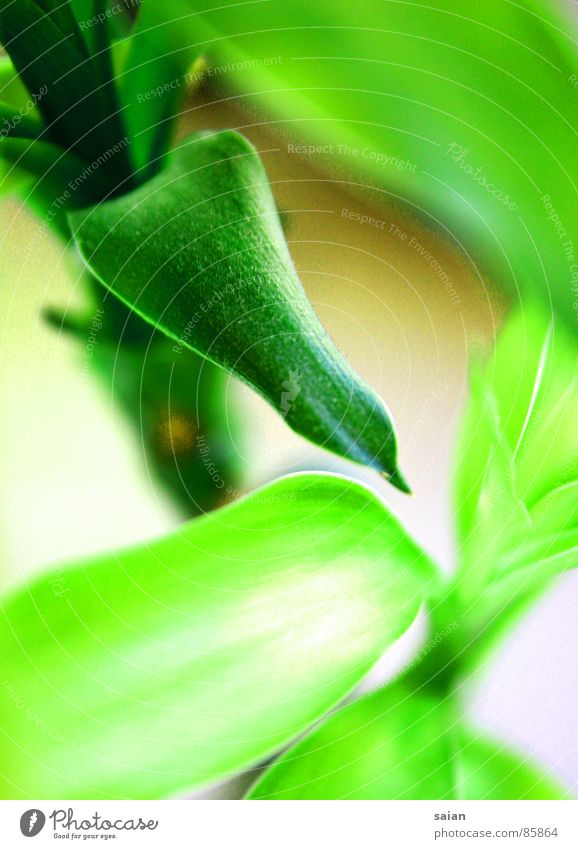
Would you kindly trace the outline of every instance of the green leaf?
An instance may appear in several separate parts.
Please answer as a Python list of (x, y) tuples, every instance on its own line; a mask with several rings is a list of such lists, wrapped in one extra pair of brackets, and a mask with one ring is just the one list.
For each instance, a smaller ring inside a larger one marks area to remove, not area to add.
[(93, 0), (50, 0), (31, 0), (44, 14), (50, 21), (60, 32), (62, 36), (77, 43), (78, 49), (86, 56), (90, 55), (80, 33), (75, 14), (79, 6), (92, 5)]
[(565, 796), (551, 781), (518, 756), (463, 729), (452, 716), (450, 699), (443, 701), (395, 686), (362, 698), (337, 712), (284, 754), (259, 780), (249, 796), (254, 799), (423, 799), (440, 800), (465, 799), (559, 799)]
[(475, 800), (557, 800), (569, 798), (569, 794), (542, 770), (535, 766), (531, 760), (501, 744), (469, 732), (462, 737), (458, 766), (458, 793), (464, 798)]
[(421, 3), (368, 0), (358, 4), (337, 0), (252, 3), (236, 0), (224, 6), (203, 0), (189, 1), (196, 13), (199, 44), (219, 73), (218, 80), (271, 120), (279, 120), (293, 143), (330, 145), (331, 149), (314, 155), (317, 164), (357, 184), (376, 186), (375, 199), (408, 201), (413, 213), (426, 214), (431, 225), (446, 229), (515, 297), (539, 293), (548, 306), (551, 300), (574, 332), (576, 327), (576, 251), (578, 232), (575, 204), (578, 163), (575, 153), (578, 120), (576, 26), (569, 9), (559, 2), (487, 0), (457, 10), (455, 0), (425, 0)]
[(5, 55), (0, 55), (0, 99), (18, 111), (21, 107), (25, 107), (29, 99), (28, 93), (25, 87), (22, 83), (10, 58)]
[(380, 398), (358, 378), (324, 332), (298, 280), (287, 249), (266, 175), (254, 148), (241, 136), (233, 132), (192, 135), (169, 156), (166, 168), (143, 186), (120, 198), (70, 216), (71, 225), (81, 252), (93, 273), (125, 303), (184, 347), (189, 347), (251, 384), (281, 413), (292, 428), (316, 444), (383, 472), (399, 489), (408, 489), (396, 466), (396, 439), (388, 413)]
[(140, 181), (148, 174), (158, 170), (169, 145), (173, 126), (177, 118), (189, 84), (187, 74), (199, 51), (195, 40), (196, 17), (188, 0), (162, 0), (162, 2), (144, 3), (138, 14), (137, 23), (132, 34), (129, 51), (120, 80), (121, 97), (127, 108), (127, 124), (134, 142), (133, 153)]
[(84, 180), (78, 193), (70, 191), (69, 185), (86, 174), (86, 163), (71, 153), (66, 153), (58, 146), (47, 141), (8, 137), (0, 139), (0, 158), (37, 177), (36, 185), (49, 195), (55, 212), (59, 211), (69, 200), (80, 205), (90, 197), (91, 180)]
[[(46, 94), (38, 100), (38, 107), (45, 121), (49, 140), (91, 163), (107, 154), (106, 159), (97, 166), (117, 184), (130, 179), (131, 172), (126, 144), (112, 155), (110, 150), (124, 138), (114, 86), (109, 76), (103, 74), (103, 53), (89, 57), (83, 38), (78, 34), (76, 24), (72, 22), (68, 3), (38, 2), (34, 0), (0, 0), (0, 39), (32, 97), (46, 88)], [(50, 14), (45, 13), (48, 8), (55, 10)]]
[(6, 138), (11, 137), (34, 139), (40, 136), (43, 131), (44, 127), (43, 123), (32, 115), (25, 112), (16, 110), (9, 104), (0, 101), (0, 142)]
[(454, 648), (463, 675), (470, 672), (505, 633), (551, 585), (554, 577), (578, 564), (578, 510), (575, 485), (578, 478), (578, 365), (576, 344), (560, 321), (551, 322), (540, 309), (531, 306), (510, 316), (485, 367), (474, 372), (459, 438), (454, 470), (454, 497), (459, 549), (458, 574), (432, 609), (433, 633), (445, 628), (449, 614), (463, 621)]
[(0, 614), (0, 763), (2, 798), (159, 798), (208, 783), (262, 760), (299, 735), (352, 689), (384, 651), (411, 623), (432, 583), (438, 581), (437, 571), (373, 493), (352, 481), (331, 475), (305, 474), (282, 479), (235, 504), (186, 525), (166, 539), (48, 573), (4, 599)]
[[(486, 365), (483, 374), (474, 379), (460, 437), (455, 476), (455, 500), (461, 548), (461, 587), (472, 595), (489, 580), (499, 578), (526, 565), (535, 570), (535, 578), (546, 577), (550, 570), (558, 571), (576, 564), (576, 481), (578, 477), (578, 364), (576, 344), (560, 323), (552, 323), (540, 310), (529, 307), (511, 317), (501, 332), (495, 351)], [(517, 575), (523, 587), (525, 576)]]
[[(242, 476), (241, 452), (243, 443), (241, 429), (234, 410), (228, 409), (226, 402), (228, 388), (225, 373), (187, 349), (177, 355), (167, 337), (155, 338), (145, 346), (98, 344), (94, 356), (94, 362), (120, 410), (124, 412), (135, 430), (148, 476), (162, 485), (186, 518), (203, 513), (233, 501), (241, 494)], [(150, 328), (145, 326), (150, 338)]]

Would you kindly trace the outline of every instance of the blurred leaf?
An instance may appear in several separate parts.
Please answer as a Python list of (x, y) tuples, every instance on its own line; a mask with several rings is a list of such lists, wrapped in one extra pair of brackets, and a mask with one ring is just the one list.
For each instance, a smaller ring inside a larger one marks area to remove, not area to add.
[(221, 69), (219, 83), (243, 95), (243, 101), (279, 121), (295, 143), (332, 145), (332, 149), (315, 157), (317, 162), (352, 183), (376, 187), (376, 200), (408, 201), (413, 212), (428, 215), (429, 223), (464, 241), (469, 252), (515, 296), (539, 293), (550, 307), (550, 299), (575, 332), (578, 308), (576, 187), (578, 172), (576, 149), (578, 63), (574, 19), (561, 2), (490, 0), (456, 8), (455, 0), (424, 0), (420, 3), (371, 0), (356, 4), (338, 0), (272, 0), (266, 3), (231, 2), (224, 6), (203, 0), (189, 3), (197, 14), (197, 39), (213, 65)]
[(333, 452), (377, 469), (402, 490), (408, 489), (396, 466), (396, 443), (393, 427), (383, 402), (351, 369), (322, 328), (298, 280), (288, 252), (266, 175), (256, 152), (244, 138), (233, 132), (194, 135), (170, 155), (166, 168), (145, 185), (120, 198), (71, 215), (72, 228), (81, 252), (92, 271), (117, 297), (184, 347), (193, 349), (244, 380), (263, 395), (298, 433)]
[[(226, 394), (230, 387), (225, 372), (189, 350), (175, 351), (171, 342), (116, 299), (96, 298), (91, 314), (79, 318), (54, 310), (44, 314), (58, 331), (71, 332), (80, 343), (84, 369), (94, 371), (108, 395), (107, 402), (127, 417), (134, 430), (149, 481), (153, 485), (160, 483), (186, 519), (226, 504), (240, 497), (242, 481), (241, 460), (244, 444), (240, 420), (232, 405), (226, 403)], [(107, 295), (100, 283), (93, 281), (100, 294)]]
[(474, 380), (460, 436), (455, 476), (455, 500), (461, 547), (461, 585), (471, 596), (485, 583), (517, 570), (521, 590), (529, 576), (519, 572), (525, 564), (539, 580), (578, 563), (576, 552), (576, 482), (578, 478), (578, 358), (576, 344), (560, 323), (549, 322), (540, 310), (528, 308), (511, 317), (501, 332), (494, 352), (481, 374)]
[(0, 101), (0, 143), (4, 138), (12, 137), (34, 139), (41, 135), (44, 128), (43, 123), (32, 115), (29, 115), (14, 109), (12, 105)]
[(26, 105), (29, 99), (28, 92), (19, 77), (10, 58), (5, 55), (0, 55), (0, 99), (17, 110)]
[[(93, 0), (58, 0), (31, 0), (32, 4), (37, 6), (54, 27), (59, 30), (62, 36), (71, 42), (75, 42), (80, 52), (87, 56), (89, 55), (86, 45), (81, 35), (80, 30), (75, 15), (75, 13), (79, 7), (84, 8), (88, 11), (88, 7), (93, 5)], [(17, 6), (18, 2), (13, 5)]]
[(305, 474), (282, 479), (231, 506), (190, 523), (163, 540), (48, 573), (5, 599), (0, 614), (1, 722), (0, 731), (1, 792), (3, 798), (159, 798), (205, 784), (264, 759), (306, 729), (352, 689), (384, 651), (411, 623), (438, 572), (373, 493), (350, 480), (329, 475)]
[(148, 475), (163, 485), (170, 498), (177, 503), (183, 515), (188, 518), (226, 504), (241, 496), (242, 472), (241, 453), (243, 446), (241, 427), (232, 405), (226, 405), (227, 375), (205, 359), (186, 349), (177, 355), (168, 339), (154, 337), (148, 346), (102, 345), (95, 355), (95, 363), (120, 409), (127, 415), (138, 435), (140, 448)]
[(468, 731), (462, 738), (459, 760), (458, 791), (465, 794), (461, 797), (473, 800), (556, 800), (569, 798), (569, 794), (546, 774), (534, 765), (531, 760), (519, 753), (511, 751), (508, 747)]
[(398, 687), (392, 687), (364, 697), (337, 712), (285, 753), (264, 775), (251, 792), (250, 799), (370, 799), (374, 800), (413, 799), (447, 800), (458, 799), (558, 799), (564, 797), (551, 781), (519, 757), (464, 730), (452, 716), (450, 698), (443, 701)]
[(127, 124), (134, 141), (133, 153), (139, 178), (142, 182), (146, 175), (159, 169), (162, 158), (168, 149), (173, 125), (177, 117), (188, 86), (187, 73), (198, 53), (195, 37), (196, 17), (188, 0), (162, 0), (162, 2), (146, 2), (140, 8), (120, 82), (122, 100), (127, 107)]

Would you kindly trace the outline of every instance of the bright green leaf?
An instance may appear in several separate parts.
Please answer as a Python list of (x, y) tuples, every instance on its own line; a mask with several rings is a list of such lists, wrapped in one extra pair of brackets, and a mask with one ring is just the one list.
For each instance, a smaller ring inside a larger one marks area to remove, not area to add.
[(364, 697), (334, 714), (305, 738), (287, 751), (264, 775), (252, 790), (250, 797), (256, 799), (368, 799), (376, 800), (415, 799), (447, 800), (458, 799), (556, 799), (564, 796), (551, 781), (519, 757), (464, 730), (452, 716), (450, 698), (442, 701), (420, 693), (394, 686)]
[(530, 759), (494, 741), (487, 740), (482, 736), (468, 732), (462, 736), (458, 765), (458, 798), (477, 800), (556, 800), (569, 798), (569, 794), (548, 775), (534, 765)]
[(11, 105), (0, 101), (0, 145), (3, 139), (10, 137), (34, 139), (41, 135), (43, 128), (43, 123), (31, 114), (29, 115), (14, 109)]
[(572, 279), (578, 235), (576, 212), (578, 99), (573, 85), (578, 79), (575, 21), (561, 2), (492, 0), (459, 6), (452, 0), (402, 2), (327, 0), (255, 3), (236, 0), (223, 6), (206, 0), (190, 0), (190, 8), (198, 13), (198, 40), (212, 65), (223, 70), (218, 80), (261, 112), (279, 121), (293, 142), (329, 145), (330, 150), (315, 156), (316, 163), (355, 182), (376, 187), (376, 199), (409, 201), (413, 213), (425, 214), (436, 228), (441, 224), (515, 296), (539, 293), (576, 330), (576, 289)]
[(352, 481), (331, 475), (305, 474), (282, 479), (227, 508), (190, 523), (168, 538), (68, 568), (53, 570), (6, 598), (0, 610), (0, 786), (2, 798), (158, 798), (208, 783), (266, 758), (305, 730), (352, 689), (384, 651), (411, 623), (438, 572), (374, 494)]
[[(480, 376), (474, 378), (460, 437), (455, 476), (455, 500), (461, 548), (461, 584), (472, 595), (487, 581), (501, 576), (526, 564), (536, 570), (533, 578), (547, 577), (551, 569), (560, 571), (578, 563), (575, 550), (576, 494), (575, 484), (578, 476), (578, 348), (561, 323), (552, 323), (540, 310), (528, 308), (512, 316), (500, 334), (495, 350)], [(543, 559), (545, 568), (541, 574), (537, 566)], [(518, 575), (522, 589), (525, 576)]]
[(5, 55), (0, 55), (0, 99), (7, 104), (13, 107), (16, 111), (23, 107), (26, 107), (29, 97), (26, 89), (19, 77), (10, 58)]
[(578, 528), (578, 480), (572, 480), (553, 489), (531, 507), (531, 516), (534, 526), (540, 529), (540, 533), (554, 532), (561, 528)]
[(292, 265), (264, 169), (253, 147), (241, 136), (233, 132), (193, 135), (171, 154), (163, 171), (132, 193), (71, 216), (71, 225), (81, 252), (94, 274), (131, 308), (173, 338), (181, 346), (190, 347), (249, 383), (284, 416), (289, 426), (318, 445), (383, 472), (399, 489), (408, 489), (396, 466), (396, 439), (388, 413), (380, 398), (357, 377), (323, 330), (303, 290)]

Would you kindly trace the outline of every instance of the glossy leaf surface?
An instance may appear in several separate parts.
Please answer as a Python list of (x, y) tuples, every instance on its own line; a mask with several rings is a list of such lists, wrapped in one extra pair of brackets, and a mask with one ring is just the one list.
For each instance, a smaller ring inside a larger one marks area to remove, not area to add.
[(48, 573), (4, 600), (0, 608), (1, 709), (0, 742), (0, 781), (3, 798), (158, 798), (203, 785), (255, 763), (281, 748), (342, 699), (360, 680), (385, 649), (410, 625), (438, 573), (373, 493), (345, 478), (309, 473), (280, 480), (229, 507), (188, 524), (167, 539)]

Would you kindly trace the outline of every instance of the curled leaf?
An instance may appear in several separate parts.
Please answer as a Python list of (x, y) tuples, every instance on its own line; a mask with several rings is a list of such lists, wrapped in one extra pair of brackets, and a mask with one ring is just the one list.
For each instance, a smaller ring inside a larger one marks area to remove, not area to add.
[(165, 170), (129, 194), (70, 215), (71, 226), (82, 255), (97, 278), (141, 316), (174, 339), (177, 348), (191, 348), (245, 381), (265, 397), (297, 432), (322, 447), (382, 472), (398, 489), (409, 490), (396, 464), (396, 438), (389, 414), (381, 399), (356, 375), (322, 328), (299, 282), (288, 251), (265, 172), (256, 153), (247, 140), (235, 132), (193, 135), (169, 155)]

